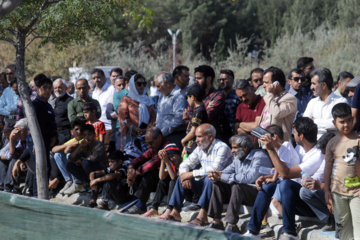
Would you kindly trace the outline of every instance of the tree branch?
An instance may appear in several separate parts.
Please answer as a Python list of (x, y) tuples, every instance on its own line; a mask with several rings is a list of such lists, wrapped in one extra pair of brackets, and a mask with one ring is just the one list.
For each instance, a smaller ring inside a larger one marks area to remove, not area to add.
[(34, 36), (31, 40), (30, 39), (26, 45), (25, 46), (25, 50), (35, 39), (40, 38), (38, 36)]
[(8, 1), (0, 0), (0, 19), (9, 13), (17, 7), (23, 0), (14, 0)]
[(6, 38), (0, 37), (0, 40), (8, 42), (15, 47), (16, 47), (16, 43), (11, 39), (10, 38)]

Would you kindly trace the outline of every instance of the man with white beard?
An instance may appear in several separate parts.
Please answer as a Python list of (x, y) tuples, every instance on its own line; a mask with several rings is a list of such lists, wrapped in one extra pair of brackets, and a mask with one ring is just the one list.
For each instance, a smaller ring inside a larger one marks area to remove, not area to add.
[[(165, 216), (169, 220), (181, 221), (180, 212), (183, 206), (183, 202), (185, 197), (185, 190), (188, 189), (193, 191), (201, 197), (197, 203), (197, 205), (201, 208), (198, 216), (189, 223), (200, 226), (204, 226), (208, 224), (207, 214), (212, 188), (212, 181), (207, 177), (210, 171), (221, 171), (232, 162), (233, 157), (230, 148), (223, 142), (215, 138), (216, 134), (215, 128), (209, 124), (202, 124), (196, 129), (195, 133), (197, 146), (193, 152), (179, 165), (179, 177), (177, 180), (173, 193), (169, 202), (169, 206), (172, 210), (169, 216)], [(201, 168), (196, 170), (196, 167), (201, 163)]]
[(57, 78), (53, 83), (54, 95), (55, 93), (56, 98), (54, 108), (55, 121), (56, 121), (58, 136), (59, 143), (57, 144), (59, 145), (63, 144), (70, 139), (71, 136), (70, 131), (70, 122), (68, 118), (68, 107), (67, 109), (68, 103), (74, 98), (67, 94), (67, 84), (65, 80), (60, 78)]
[[(239, 229), (236, 225), (239, 219), (240, 205), (253, 206), (257, 195), (258, 191), (254, 183), (261, 175), (259, 171), (260, 167), (267, 167), (272, 168), (272, 164), (270, 159), (263, 149), (254, 149), (254, 144), (249, 135), (243, 133), (231, 137), (229, 141), (231, 145), (234, 159), (232, 163), (221, 171), (214, 170), (209, 172), (209, 178), (213, 183), (213, 189), (209, 206), (208, 216), (212, 217), (213, 221), (209, 227), (222, 230), (229, 232), (240, 233)], [(229, 203), (225, 218), (227, 225), (225, 229), (221, 219), (224, 203)]]

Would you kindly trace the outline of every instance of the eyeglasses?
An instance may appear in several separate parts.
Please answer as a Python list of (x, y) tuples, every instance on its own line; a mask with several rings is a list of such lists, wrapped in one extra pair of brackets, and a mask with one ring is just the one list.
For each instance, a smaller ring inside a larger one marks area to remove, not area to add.
[(135, 84), (139, 87), (144, 86), (144, 87), (148, 84), (145, 82), (136, 82)]
[(300, 82), (304, 82), (305, 81), (305, 77), (295, 77), (291, 80), (293, 80), (297, 82), (300, 80), (302, 81)]
[(225, 81), (229, 78), (220, 78), (219, 77), (218, 82)]

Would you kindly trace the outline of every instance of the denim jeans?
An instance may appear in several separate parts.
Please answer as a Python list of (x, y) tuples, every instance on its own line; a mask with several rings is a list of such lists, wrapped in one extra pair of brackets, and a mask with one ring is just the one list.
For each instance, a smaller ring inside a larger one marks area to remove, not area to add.
[(77, 179), (66, 170), (67, 158), (64, 152), (62, 151), (60, 152), (54, 153), (54, 158), (57, 165), (64, 178), (66, 182), (68, 181), (72, 181), (76, 183), (81, 182)]
[(325, 201), (324, 191), (322, 190), (310, 190), (305, 187), (302, 187), (300, 191), (300, 198), (307, 203), (320, 220), (322, 220), (326, 218), (326, 217), (330, 215), (330, 213), (327, 207), (327, 205)]
[[(213, 182), (207, 177), (204, 178), (197, 181), (193, 178), (191, 180), (192, 187), (191, 190), (200, 195), (200, 198), (197, 204), (199, 206), (207, 211), (208, 211), (209, 204), (212, 192)], [(185, 197), (185, 190), (182, 185), (180, 177), (177, 180), (169, 205), (170, 206), (174, 208), (180, 212), (182, 208), (184, 199)]]
[(83, 159), (81, 163), (81, 166), (79, 166), (72, 162), (66, 164), (66, 170), (81, 182), (85, 182), (89, 181), (89, 174), (94, 171), (100, 170), (104, 169), (99, 165), (92, 161), (86, 160), (88, 159)]

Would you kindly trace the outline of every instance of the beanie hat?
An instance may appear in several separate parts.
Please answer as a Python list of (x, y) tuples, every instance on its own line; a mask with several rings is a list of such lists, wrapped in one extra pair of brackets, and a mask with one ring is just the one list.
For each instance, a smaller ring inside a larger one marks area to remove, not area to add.
[(169, 143), (171, 144), (167, 144), (164, 148), (164, 150), (165, 150), (167, 154), (176, 154), (181, 155), (181, 151), (180, 150), (176, 145), (175, 143)]

